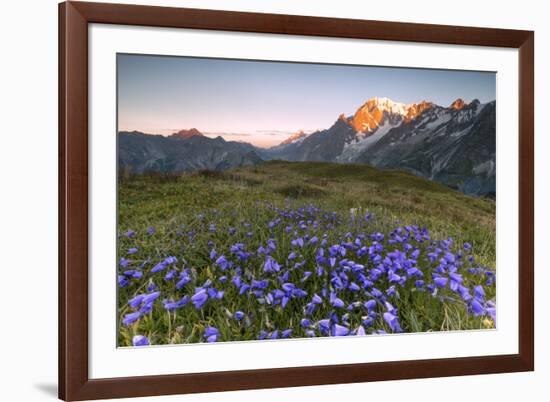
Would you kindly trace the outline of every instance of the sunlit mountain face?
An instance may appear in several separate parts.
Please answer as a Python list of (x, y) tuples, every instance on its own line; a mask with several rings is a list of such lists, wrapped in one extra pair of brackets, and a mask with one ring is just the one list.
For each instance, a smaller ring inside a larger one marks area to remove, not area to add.
[(301, 131), (296, 132), (280, 143), (280, 145), (289, 145), (293, 143), (295, 143), (307, 137), (307, 135), (303, 130), (299, 130)]
[(173, 137), (180, 138), (184, 139), (189, 138), (196, 136), (204, 136), (200, 131), (195, 128), (190, 128), (192, 129), (183, 129), (176, 132), (171, 135)]

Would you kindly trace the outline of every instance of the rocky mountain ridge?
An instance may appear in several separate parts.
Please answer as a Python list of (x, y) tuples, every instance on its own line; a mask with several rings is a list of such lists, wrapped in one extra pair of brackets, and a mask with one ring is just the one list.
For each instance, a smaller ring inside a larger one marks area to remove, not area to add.
[(136, 132), (119, 132), (119, 168), (135, 173), (151, 171), (170, 172), (181, 172), (202, 169), (220, 170), (235, 167), (259, 164), (266, 160), (278, 159), (290, 161), (317, 161), (347, 163), (365, 163), (379, 168), (404, 170), (445, 184), (468, 194), (495, 197), (496, 155), (496, 101), (481, 104), (477, 99), (468, 103), (459, 98), (446, 107), (425, 100), (418, 103), (406, 104), (383, 98), (374, 97), (368, 100), (350, 116), (340, 115), (331, 127), (308, 134), (299, 131), (277, 145), (268, 149), (259, 148), (247, 143), (231, 141), (226, 141), (221, 137), (209, 138), (195, 128), (179, 131), (167, 137)]

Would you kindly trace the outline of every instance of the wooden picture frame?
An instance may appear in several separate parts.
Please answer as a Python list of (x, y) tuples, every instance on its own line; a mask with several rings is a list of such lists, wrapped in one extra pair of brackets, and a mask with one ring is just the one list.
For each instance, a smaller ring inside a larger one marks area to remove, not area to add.
[[(129, 397), (344, 383), (526, 371), (534, 369), (534, 147), (534, 32), (528, 31), (358, 20), (161, 7), (77, 2), (59, 4), (59, 398), (66, 400), (75, 400)], [(519, 48), (519, 231), (519, 354), (508, 355), (286, 368), (222, 372), (99, 379), (90, 379), (88, 373), (88, 126), (88, 26), (92, 23), (199, 29), (362, 39)]]

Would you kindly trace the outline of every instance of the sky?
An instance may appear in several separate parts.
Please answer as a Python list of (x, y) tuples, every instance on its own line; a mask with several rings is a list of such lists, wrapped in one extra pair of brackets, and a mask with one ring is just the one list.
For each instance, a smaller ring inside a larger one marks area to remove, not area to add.
[(446, 107), (459, 97), (468, 102), (477, 98), (483, 103), (496, 99), (496, 75), (492, 72), (483, 72), (319, 64), (140, 55), (118, 54), (117, 59), (118, 95), (118, 131), (139, 131), (151, 134), (169, 135), (181, 129), (196, 128), (209, 137), (223, 136), (226, 140), (244, 141), (263, 147), (276, 145), (298, 130), (309, 132), (330, 127), (342, 112), (349, 117), (364, 103), (373, 96), (384, 97), (407, 104), (427, 100)]

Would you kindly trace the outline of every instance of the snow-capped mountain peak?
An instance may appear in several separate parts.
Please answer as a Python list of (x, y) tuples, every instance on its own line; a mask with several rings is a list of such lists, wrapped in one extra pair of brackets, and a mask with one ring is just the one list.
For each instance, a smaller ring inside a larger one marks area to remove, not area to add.
[(425, 100), (421, 101), (423, 102), (409, 104), (407, 107), (407, 112), (404, 118), (406, 122), (410, 121), (414, 119), (425, 111), (433, 107), (434, 105), (433, 103)]
[(391, 99), (384, 97), (373, 97), (366, 102), (363, 106), (367, 106), (371, 110), (377, 109), (394, 114), (405, 115), (407, 111), (407, 107), (404, 103), (396, 102)]
[(456, 110), (460, 110), (464, 108), (467, 105), (463, 99), (459, 98), (458, 97), (450, 106), (450, 107)]
[(370, 132), (374, 130), (383, 123), (384, 118), (389, 115), (391, 117), (404, 117), (407, 113), (407, 105), (392, 100), (388, 98), (380, 97), (372, 97), (359, 108), (349, 122), (356, 131), (361, 132)]
[(293, 134), (286, 139), (280, 143), (280, 146), (287, 145), (297, 142), (305, 138), (307, 135), (303, 130), (299, 130), (299, 131)]

